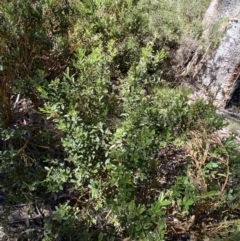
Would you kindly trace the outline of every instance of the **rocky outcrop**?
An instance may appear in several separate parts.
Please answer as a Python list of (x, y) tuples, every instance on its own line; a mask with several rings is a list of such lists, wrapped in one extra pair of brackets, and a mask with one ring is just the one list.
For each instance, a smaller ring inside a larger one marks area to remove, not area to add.
[[(202, 36), (205, 40), (204, 42), (209, 45), (207, 49), (205, 45), (205, 54), (200, 57), (198, 53), (188, 65), (193, 69), (192, 74), (193, 78), (205, 89), (215, 96), (215, 102), (218, 106), (223, 107), (231, 106), (232, 103), (240, 102), (240, 80), (239, 76), (240, 72), (240, 0), (212, 0), (210, 5), (205, 15), (203, 22), (204, 31)], [(217, 40), (219, 38), (217, 48), (213, 48), (212, 42)]]
[(234, 83), (240, 71), (240, 1), (236, 0), (220, 0), (213, 0), (206, 14), (203, 22), (205, 30), (205, 38), (209, 37), (209, 31), (218, 21), (222, 20), (228, 23), (222, 23), (223, 26), (218, 26), (221, 27), (226, 28), (224, 36), (221, 40), (219, 45), (212, 57), (207, 61), (203, 74), (200, 76), (200, 80), (205, 86), (209, 88), (210, 92), (216, 94), (216, 100), (217, 104), (221, 106), (225, 106), (227, 100), (230, 101), (230, 96), (233, 89)]

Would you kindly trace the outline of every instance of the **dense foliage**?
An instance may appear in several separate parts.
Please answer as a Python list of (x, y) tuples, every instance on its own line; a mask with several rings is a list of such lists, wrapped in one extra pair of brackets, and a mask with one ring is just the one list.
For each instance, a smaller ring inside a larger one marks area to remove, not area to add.
[[(181, 38), (187, 34), (197, 38), (201, 33), (201, 21), (202, 15), (209, 1), (184, 1), (122, 0), (62, 1), (46, 0), (32, 1), (20, 0), (15, 2), (2, 0), (0, 8), (0, 40), (1, 72), (0, 97), (1, 121), (0, 132), (1, 136), (0, 167), (1, 180), (0, 187), (6, 196), (5, 205), (9, 207), (21, 203), (32, 205), (40, 209), (49, 211), (37, 228), (30, 227), (19, 235), (19, 240), (96, 240), (164, 240), (178, 233), (188, 233), (191, 226), (194, 231), (200, 229), (205, 217), (207, 225), (206, 229), (214, 231), (217, 224), (209, 225), (213, 213), (226, 210), (226, 201), (237, 202), (238, 197), (234, 195), (229, 185), (230, 175), (230, 159), (229, 152), (234, 150), (233, 139), (222, 140), (216, 132), (224, 126), (223, 119), (216, 116), (213, 104), (198, 100), (190, 105), (189, 98), (190, 91), (180, 86), (172, 88), (174, 80), (164, 80), (164, 72), (171, 52), (177, 49)], [(225, 217), (214, 217), (218, 224)], [(205, 212), (206, 205), (210, 211), (209, 218)], [(237, 219), (232, 211), (232, 220)]]

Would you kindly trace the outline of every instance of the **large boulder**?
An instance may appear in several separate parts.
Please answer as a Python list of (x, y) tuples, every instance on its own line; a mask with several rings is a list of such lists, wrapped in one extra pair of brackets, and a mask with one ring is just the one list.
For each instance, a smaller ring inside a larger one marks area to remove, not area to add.
[(218, 47), (214, 52), (211, 58), (206, 63), (204, 71), (200, 77), (200, 81), (206, 86), (208, 87), (211, 92), (216, 95), (216, 102), (221, 106), (225, 105), (227, 100), (230, 100), (231, 96), (236, 88), (235, 83), (234, 83), (238, 76), (240, 71), (240, 0), (213, 0), (210, 5), (207, 11), (203, 22), (205, 31), (203, 36), (208, 39), (210, 29), (214, 27), (219, 22), (220, 32), (222, 27), (226, 29), (223, 38), (222, 38)]
[[(203, 26), (204, 30), (202, 38), (204, 39), (205, 45), (204, 53), (199, 59), (199, 53), (194, 54), (196, 55), (189, 63), (187, 69), (191, 69), (191, 73), (195, 81), (199, 83), (203, 89), (204, 89), (215, 96), (215, 104), (221, 107), (229, 106), (234, 102), (240, 101), (240, 86), (239, 88), (240, 78), (237, 77), (240, 73), (240, 0), (212, 0), (206, 13), (203, 20)], [(213, 41), (217, 42), (216, 46), (211, 45)], [(185, 72), (189, 75), (189, 71)]]

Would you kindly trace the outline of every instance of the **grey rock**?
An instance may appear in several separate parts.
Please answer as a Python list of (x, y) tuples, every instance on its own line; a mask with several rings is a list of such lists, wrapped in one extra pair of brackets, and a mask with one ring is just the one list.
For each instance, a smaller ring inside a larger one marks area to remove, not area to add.
[[(205, 53), (198, 63), (189, 63), (189, 66), (193, 64), (195, 69), (193, 75), (199, 84), (203, 85), (209, 92), (214, 95), (216, 105), (220, 107), (224, 107), (228, 99), (232, 96), (233, 92), (236, 88), (236, 81), (240, 71), (240, 0), (212, 0), (203, 20), (203, 25), (204, 31), (202, 36), (206, 43), (209, 41), (209, 50), (206, 46)], [(215, 27), (215, 34), (222, 36), (219, 40), (219, 43), (216, 49), (212, 49), (209, 39), (214, 38), (213, 30)], [(193, 61), (197, 59), (196, 56)]]

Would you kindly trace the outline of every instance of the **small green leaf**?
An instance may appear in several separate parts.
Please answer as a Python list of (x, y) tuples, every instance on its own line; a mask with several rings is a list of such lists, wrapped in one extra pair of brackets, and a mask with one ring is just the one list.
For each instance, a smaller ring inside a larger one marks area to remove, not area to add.
[(161, 206), (166, 206), (172, 203), (170, 202), (172, 201), (167, 200), (163, 200), (165, 201), (161, 201)]
[(104, 236), (104, 235), (101, 231), (100, 234), (98, 236), (98, 241), (102, 241)]

